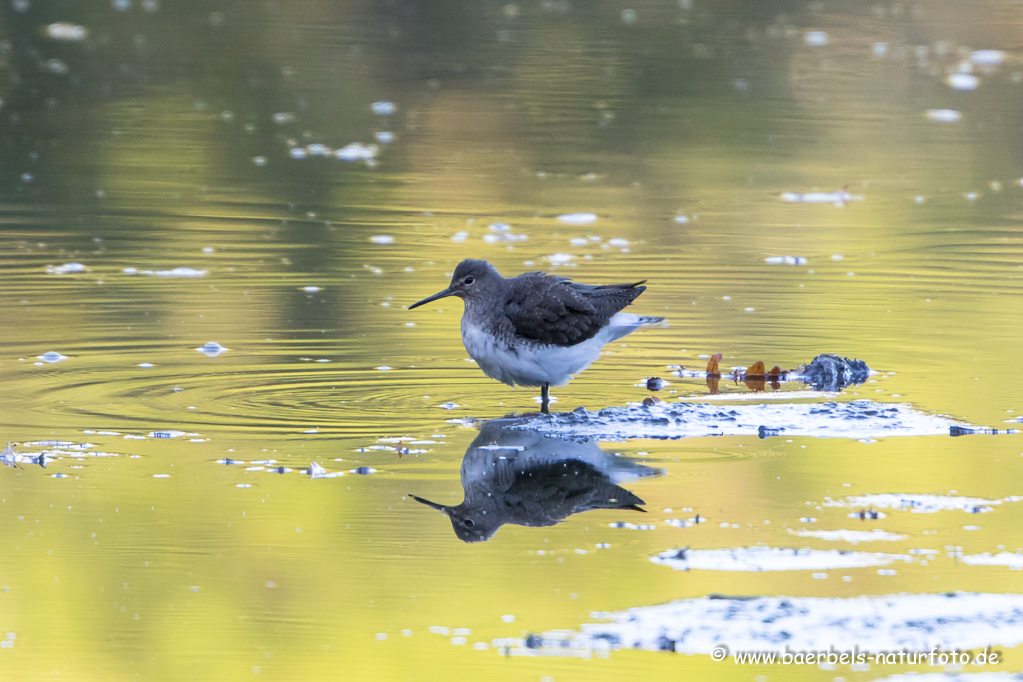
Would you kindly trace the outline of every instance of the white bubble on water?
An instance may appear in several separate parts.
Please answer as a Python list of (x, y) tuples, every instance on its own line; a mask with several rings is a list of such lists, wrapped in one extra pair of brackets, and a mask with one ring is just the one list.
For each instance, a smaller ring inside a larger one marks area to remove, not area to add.
[(974, 75), (967, 73), (953, 73), (945, 80), (952, 89), (965, 91), (977, 89), (980, 80)]
[(950, 109), (931, 109), (926, 111), (925, 115), (927, 119), (938, 122), (958, 122), (962, 120), (962, 113), (956, 110)]
[(197, 351), (209, 357), (216, 357), (228, 351), (229, 349), (216, 342), (211, 341), (195, 349)]
[(804, 35), (804, 43), (809, 46), (819, 47), (828, 45), (830, 39), (826, 31), (807, 31)]

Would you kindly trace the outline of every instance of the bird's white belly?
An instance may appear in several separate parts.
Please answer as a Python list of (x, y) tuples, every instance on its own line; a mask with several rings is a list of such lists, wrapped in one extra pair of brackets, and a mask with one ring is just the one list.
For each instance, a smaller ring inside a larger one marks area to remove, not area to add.
[(499, 339), (479, 327), (466, 323), (463, 317), (462, 332), (463, 342), (468, 353), (486, 375), (509, 385), (540, 386), (546, 383), (557, 386), (566, 384), (576, 374), (584, 370), (600, 356), (602, 347), (606, 341), (599, 335), (582, 343), (567, 347), (521, 342), (514, 346)]

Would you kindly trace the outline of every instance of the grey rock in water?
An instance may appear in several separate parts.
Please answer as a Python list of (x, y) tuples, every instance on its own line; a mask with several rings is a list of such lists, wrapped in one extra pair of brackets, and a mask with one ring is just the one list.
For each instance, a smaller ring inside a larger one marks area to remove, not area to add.
[(464, 501), (456, 506), (444, 505), (413, 495), (413, 499), (447, 514), (458, 538), (469, 543), (489, 540), (506, 523), (534, 527), (552, 526), (573, 514), (596, 509), (623, 509), (641, 511), (644, 501), (618, 484), (646, 477), (664, 475), (662, 470), (602, 451), (594, 438), (558, 438), (531, 431), (509, 429), (503, 419), (485, 423), (463, 458), (461, 473)]
[(851, 385), (863, 383), (874, 373), (865, 362), (857, 359), (851, 359), (834, 354), (827, 353), (816, 356), (809, 364), (800, 366), (795, 372), (803, 382), (813, 385), (814, 390), (827, 391), (836, 391)]

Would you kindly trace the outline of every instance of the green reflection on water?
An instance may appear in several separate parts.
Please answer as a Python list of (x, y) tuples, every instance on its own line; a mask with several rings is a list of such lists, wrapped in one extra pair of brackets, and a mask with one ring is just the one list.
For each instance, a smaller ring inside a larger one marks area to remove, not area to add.
[[(0, 12), (0, 291), (4, 440), (88, 440), (113, 457), (60, 458), (47, 468), (3, 469), (6, 534), (0, 557), (0, 628), (17, 636), (0, 654), (0, 669), (13, 679), (234, 678), (405, 678), (693, 676), (716, 679), (774, 672), (732, 669), (699, 658), (623, 651), (606, 660), (504, 659), (471, 644), (551, 628), (578, 628), (591, 613), (714, 593), (836, 596), (953, 590), (1019, 591), (1021, 579), (1009, 569), (965, 566), (944, 555), (884, 577), (863, 568), (812, 581), (807, 574), (677, 574), (646, 559), (668, 547), (834, 546), (790, 535), (809, 514), (820, 528), (859, 528), (841, 509), (814, 509), (822, 499), (871, 492), (937, 492), (996, 498), (1020, 494), (1020, 448), (1016, 437), (890, 439), (874, 442), (728, 438), (604, 445), (667, 470), (666, 477), (634, 483), (655, 531), (611, 529), (620, 512), (591, 511), (549, 528), (507, 527), (486, 545), (462, 546), (443, 519), (407, 498), (410, 491), (453, 505), (460, 501), (459, 462), (477, 432), (444, 421), (534, 409), (533, 395), (488, 381), (465, 357), (458, 335), (458, 302), (408, 313), (403, 307), (441, 288), (461, 257), (485, 257), (507, 274), (552, 267), (545, 257), (564, 252), (576, 258), (556, 271), (589, 283), (649, 279), (636, 311), (669, 316), (671, 328), (638, 332), (556, 395), (556, 409), (618, 405), (645, 398), (640, 379), (664, 375), (678, 395), (703, 394), (703, 385), (670, 377), (666, 365), (702, 366), (708, 353), (724, 352), (723, 365), (797, 365), (826, 350), (856, 355), (893, 374), (853, 390), (858, 397), (899, 401), (995, 428), (1023, 410), (1018, 381), (1021, 298), (1019, 55), (1010, 49), (999, 67), (975, 67), (977, 90), (953, 91), (943, 81), (973, 49), (1012, 47), (1020, 25), (1018, 10), (991, 3), (915, 7), (766, 3), (637, 3), (633, 25), (613, 6), (297, 3), (225, 7), (194, 2), (77, 7), (6, 4)], [(883, 551), (962, 546), (965, 554), (1016, 550), (1017, 510), (1006, 504), (984, 516), (891, 514), (880, 527), (911, 536)], [(351, 143), (379, 144), (375, 164), (291, 156), (291, 150), (321, 143), (334, 151)], [(783, 203), (782, 192), (838, 191), (864, 196), (843, 206)], [(42, 29), (54, 20), (80, 23), (90, 30), (85, 42), (56, 43)], [(215, 464), (221, 458), (276, 461), (297, 471), (282, 475)], [(898, 670), (828, 672), (812, 668), (794, 674), (812, 679), (872, 679)], [(687, 506), (712, 521), (686, 530), (663, 524)], [(126, 274), (125, 270), (207, 269), (195, 280)], [(312, 481), (296, 472), (314, 460), (346, 477)], [(468, 645), (454, 646), (428, 627), (471, 628)], [(594, 225), (565, 226), (554, 216), (579, 210), (598, 214)], [(499, 220), (526, 241), (484, 241)], [(160, 429), (195, 433), (179, 439), (124, 439)], [(929, 121), (927, 109), (960, 110), (959, 123)], [(806, 257), (802, 268), (766, 264), (776, 254)], [(395, 437), (416, 454), (367, 449)], [(193, 350), (210, 340), (230, 349), (215, 359)], [(81, 274), (48, 274), (46, 266), (84, 263)], [(805, 45), (809, 28), (828, 32), (827, 47)], [(69, 359), (37, 367), (34, 357), (53, 349)], [(393, 100), (397, 113), (378, 117), (369, 105)]]

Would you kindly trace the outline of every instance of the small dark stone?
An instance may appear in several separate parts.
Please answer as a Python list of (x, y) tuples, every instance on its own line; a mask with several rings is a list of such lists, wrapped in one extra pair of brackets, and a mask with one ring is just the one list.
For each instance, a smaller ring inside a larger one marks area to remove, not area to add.
[(646, 388), (651, 391), (658, 391), (665, 387), (665, 382), (661, 378), (657, 377), (652, 377), (646, 380)]
[(541, 637), (533, 633), (532, 633), (525, 639), (525, 646), (530, 649), (538, 649), (542, 646), (543, 642)]

